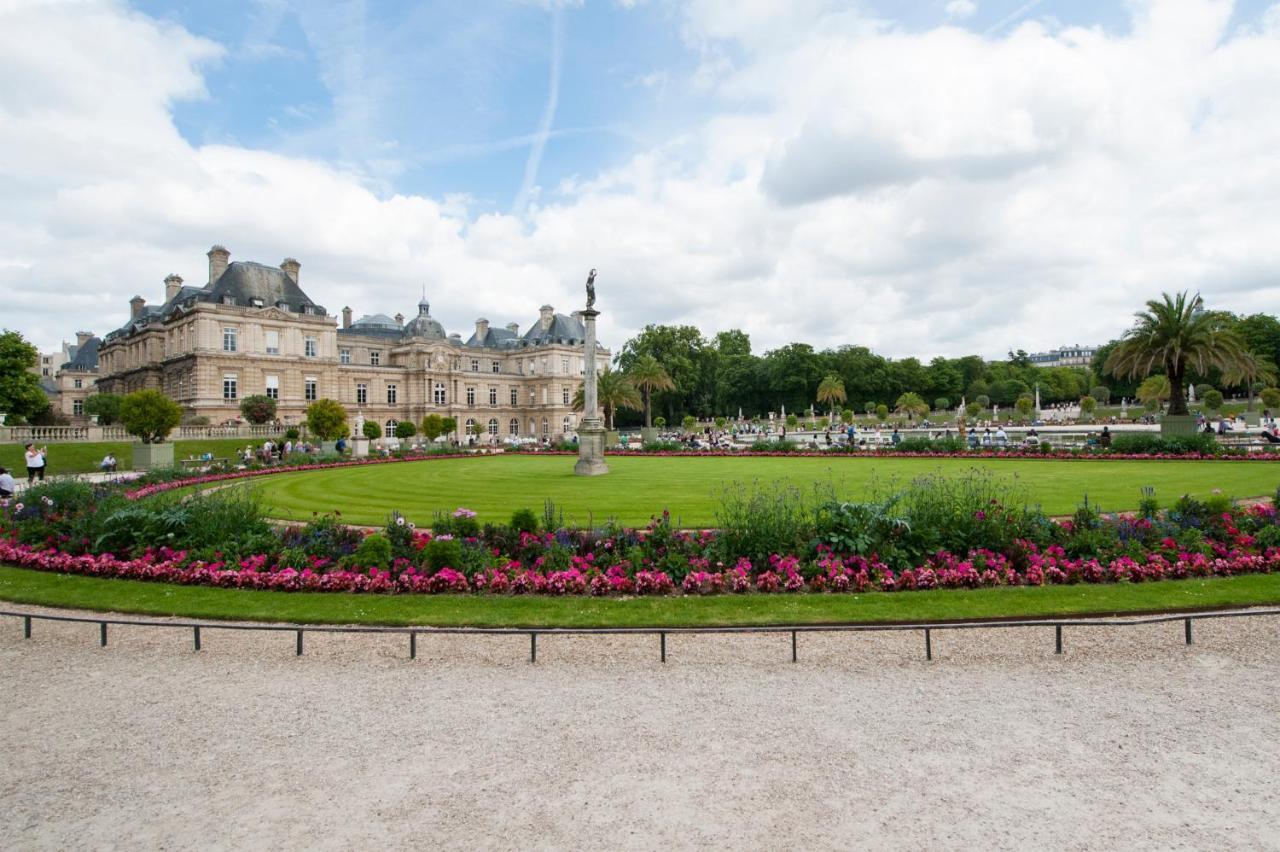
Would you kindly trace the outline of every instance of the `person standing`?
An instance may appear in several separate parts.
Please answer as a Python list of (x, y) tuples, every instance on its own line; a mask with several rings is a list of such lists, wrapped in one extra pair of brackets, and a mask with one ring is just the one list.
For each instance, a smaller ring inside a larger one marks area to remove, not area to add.
[(34, 445), (28, 442), (25, 446), (25, 460), (28, 476), (28, 485), (32, 484), (37, 478), (43, 482), (45, 475), (47, 448), (37, 449)]

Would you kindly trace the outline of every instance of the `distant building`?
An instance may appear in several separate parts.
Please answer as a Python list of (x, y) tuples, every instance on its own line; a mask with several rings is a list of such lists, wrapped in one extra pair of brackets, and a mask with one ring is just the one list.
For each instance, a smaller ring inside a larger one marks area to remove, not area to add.
[[(514, 436), (556, 437), (576, 431), (577, 419), (572, 403), (583, 377), (585, 329), (580, 316), (559, 314), (547, 304), (523, 335), (516, 324), (493, 328), (487, 319), (477, 319), (470, 339), (447, 333), (423, 298), (413, 319), (375, 314), (354, 320), (351, 308), (343, 308), (340, 323), (299, 288), (299, 262), (290, 258), (275, 267), (252, 262), (229, 262), (230, 252), (218, 245), (209, 250), (209, 280), (204, 286), (186, 286), (177, 274), (165, 278), (165, 301), (152, 307), (139, 295), (130, 300), (130, 321), (106, 335), (97, 354), (100, 365), (97, 390), (121, 394), (144, 388), (160, 389), (194, 415), (208, 417), (213, 424), (240, 418), (240, 400), (252, 394), (278, 399), (278, 416), (285, 424), (302, 422), (308, 404), (323, 397), (343, 403), (354, 423), (357, 413), (391, 431), (401, 420), (419, 423), (426, 414), (456, 417), (460, 438), (473, 423), (488, 440)], [(607, 361), (609, 352), (601, 347), (597, 357)]]
[(1029, 356), (1031, 363), (1039, 367), (1089, 367), (1094, 356), (1098, 350), (1099, 346), (1083, 346), (1077, 344), (1069, 346), (1064, 346), (1044, 352), (1034, 353)]
[(75, 344), (63, 341), (58, 351), (39, 354), (37, 364), (31, 367), (30, 371), (39, 377), (41, 387), (49, 401), (52, 413), (57, 417), (75, 422), (88, 423), (88, 418), (83, 415), (83, 399), (94, 391), (97, 366), (97, 346), (101, 341), (89, 331), (76, 332)]

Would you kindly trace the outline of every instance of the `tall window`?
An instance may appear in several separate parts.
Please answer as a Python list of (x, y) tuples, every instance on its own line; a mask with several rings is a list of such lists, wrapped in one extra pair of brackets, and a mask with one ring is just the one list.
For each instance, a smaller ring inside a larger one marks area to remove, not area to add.
[(515, 386), (510, 389), (510, 404), (514, 406), (518, 405), (518, 390)]
[(562, 387), (562, 404), (566, 405), (570, 405), (570, 391), (569, 386), (566, 385)]
[(475, 406), (475, 388), (470, 386), (466, 387), (466, 404), (469, 406)]
[(350, 349), (344, 349), (346, 348), (340, 350), (340, 364), (351, 364), (351, 353)]
[(316, 377), (307, 377), (304, 381), (304, 399), (307, 401), (315, 401), (318, 397), (318, 383)]
[(543, 386), (541, 390), (541, 404), (545, 407), (548, 403), (548, 387)]
[(304, 357), (317, 357), (318, 351), (318, 340), (313, 336), (308, 336), (304, 338)]
[(491, 372), (496, 374), (500, 372), (500, 362), (494, 359), (491, 363)]
[(384, 433), (388, 436), (394, 435), (395, 430), (398, 425), (398, 421), (393, 418), (387, 420), (385, 424)]
[(73, 400), (73, 415), (78, 416), (82, 416), (84, 413), (84, 401), (81, 399)]
[(230, 327), (226, 327), (223, 331), (223, 350), (227, 352), (234, 352), (238, 351), (238, 333), (236, 328)]
[(542, 420), (542, 434), (545, 435), (549, 434), (549, 421), (545, 416)]
[(489, 386), (489, 404), (495, 407), (498, 403), (498, 391), (496, 386)]
[(517, 418), (512, 418), (509, 422), (509, 434), (514, 436), (519, 434), (519, 422)]
[(563, 419), (563, 426), (562, 431), (565, 433), (569, 433), (572, 429), (572, 417), (567, 415)]
[[(529, 390), (529, 404), (532, 405), (536, 403), (536, 389), (531, 387)], [(530, 432), (535, 431), (531, 429)]]
[(396, 404), (397, 400), (397, 384), (386, 384), (386, 395), (387, 405)]
[(279, 330), (267, 330), (265, 333), (265, 346), (266, 354), (279, 354), (280, 350), (279, 337)]
[(570, 370), (570, 362), (568, 357), (561, 357), (561, 370), (562, 374), (568, 374)]
[(367, 384), (363, 383), (357, 383), (356, 388), (356, 401), (358, 405), (365, 405), (368, 401), (368, 391)]
[(498, 435), (499, 429), (499, 421), (495, 418), (491, 418), (487, 423), (489, 435), (494, 436)]
[(265, 395), (272, 399), (279, 399), (279, 377), (275, 375), (269, 375), (265, 377)]
[(375, 366), (380, 366), (381, 353), (380, 351), (370, 351), (370, 365)]
[(524, 373), (524, 360), (517, 360), (516, 364), (517, 368), (517, 373), (521, 375), (525, 374)]
[(238, 398), (238, 389), (237, 376), (234, 374), (225, 374), (223, 381), (223, 396), (224, 400), (234, 400)]
[(472, 372), (479, 372), (479, 359), (472, 358), (470, 362), (470, 368)]
[(78, 378), (73, 380), (73, 385), (75, 389), (82, 389), (83, 385), (82, 379)]
[(436, 382), (434, 386), (433, 397), (434, 403), (437, 405), (444, 405), (446, 402), (446, 391), (444, 383), (440, 382)]

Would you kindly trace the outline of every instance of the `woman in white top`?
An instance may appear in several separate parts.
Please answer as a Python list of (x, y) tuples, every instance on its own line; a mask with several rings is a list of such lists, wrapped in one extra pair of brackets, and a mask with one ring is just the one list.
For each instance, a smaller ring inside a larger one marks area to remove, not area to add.
[(32, 444), (26, 444), (25, 449), (25, 460), (28, 476), (29, 486), (37, 479), (44, 481), (46, 462), (46, 455), (47, 449), (38, 449)]

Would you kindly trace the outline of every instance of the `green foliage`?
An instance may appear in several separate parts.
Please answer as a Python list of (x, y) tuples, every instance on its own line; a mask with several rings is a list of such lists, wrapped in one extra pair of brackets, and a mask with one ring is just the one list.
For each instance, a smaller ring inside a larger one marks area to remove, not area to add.
[(395, 437), (403, 440), (412, 438), (416, 435), (417, 431), (415, 424), (411, 421), (401, 421), (397, 423), (394, 431)]
[(948, 411), (950, 408), (950, 400), (946, 397), (939, 397), (934, 400), (934, 409), (938, 411)]
[(694, 430), (698, 424), (696, 418), (691, 415), (686, 415), (682, 420), (682, 428), (687, 432)]
[(965, 407), (965, 412), (967, 416), (971, 418), (976, 417), (979, 413), (983, 411), (983, 407), (978, 401), (968, 403)]
[(727, 422), (725, 417), (719, 416), (714, 419), (714, 423), (717, 430), (723, 430)]
[(84, 399), (84, 414), (97, 416), (99, 425), (112, 425), (120, 420), (120, 407), (122, 398), (119, 394), (103, 393), (94, 393)]
[(423, 435), (427, 438), (429, 442), (433, 442), (442, 435), (446, 433), (443, 416), (436, 414), (429, 414), (424, 417), (421, 426)]
[(1088, 395), (1094, 399), (1098, 404), (1105, 405), (1109, 403), (1111, 395), (1110, 389), (1105, 386), (1099, 385), (1091, 388)]
[(1093, 396), (1085, 396), (1080, 399), (1080, 408), (1082, 413), (1086, 415), (1092, 415), (1097, 409), (1098, 402)]
[(1219, 391), (1211, 388), (1203, 394), (1203, 400), (1206, 408), (1210, 411), (1217, 412), (1221, 410), (1224, 402), (1223, 394)]
[(335, 440), (347, 433), (347, 411), (342, 405), (331, 399), (318, 399), (309, 405), (306, 411), (306, 420), (308, 431), (322, 441), (330, 441)]
[(365, 537), (358, 547), (353, 555), (353, 560), (356, 565), (365, 568), (389, 568), (393, 557), (391, 541), (385, 536), (376, 532)]
[(1262, 404), (1271, 410), (1280, 409), (1280, 389), (1273, 387), (1262, 389), (1261, 394)]
[(248, 422), (259, 425), (269, 423), (275, 419), (277, 412), (277, 400), (264, 395), (250, 395), (241, 400), (240, 407), (241, 414)]
[(788, 414), (785, 421), (787, 427), (791, 429), (795, 429), (799, 422), (797, 415), (793, 414)]
[(362, 428), (363, 437), (373, 440), (381, 439), (383, 432), (381, 424), (371, 419), (364, 421)]
[(1214, 455), (1221, 451), (1221, 447), (1214, 436), (1200, 432), (1184, 435), (1163, 435), (1143, 432), (1116, 434), (1112, 441), (1111, 450), (1116, 453), (1129, 454), (1169, 454), (1180, 455), (1191, 454)]
[(653, 426), (660, 429), (665, 427), (667, 424), (666, 418), (661, 416), (653, 418)]
[(455, 435), (458, 425), (457, 417), (446, 416), (442, 418), (441, 423), (443, 430), (441, 434), (446, 435)]
[(287, 440), (296, 442), (300, 437), (300, 431), (295, 427), (290, 427), (285, 431), (285, 436)]
[(147, 389), (134, 392), (123, 397), (120, 404), (120, 418), (127, 432), (145, 443), (162, 443), (181, 421), (183, 409), (159, 391)]
[(30, 418), (48, 407), (48, 399), (40, 386), (39, 377), (29, 370), (39, 364), (39, 356), (37, 348), (29, 343), (16, 331), (5, 330), (0, 336), (0, 411), (11, 416), (14, 423), (19, 418)]
[(432, 571), (437, 571), (442, 568), (449, 567), (460, 571), (463, 567), (462, 544), (457, 540), (446, 535), (437, 536), (430, 541), (424, 550), (424, 558), (425, 566)]
[(928, 413), (929, 407), (922, 397), (917, 393), (913, 392), (908, 392), (900, 395), (897, 399), (894, 410), (898, 413), (918, 416)]
[(742, 483), (734, 483), (722, 488), (716, 507), (717, 545), (723, 560), (745, 555), (757, 564), (764, 564), (772, 553), (800, 553), (814, 536), (814, 511), (804, 493), (790, 482), (782, 481), (763, 486), (758, 481), (749, 486)]
[(991, 407), (991, 400), (989, 396), (985, 394), (981, 394), (975, 397), (974, 402), (978, 405), (980, 409), (985, 409)]
[(875, 405), (874, 414), (881, 420), (887, 419), (889, 412), (888, 406), (884, 403)]
[(536, 533), (538, 529), (538, 522), (537, 517), (531, 509), (527, 508), (521, 508), (513, 512), (509, 525), (511, 529), (519, 533)]
[(84, 530), (85, 535), (92, 536), (95, 550), (122, 553), (166, 545), (191, 551), (210, 550), (222, 553), (229, 558), (258, 548), (275, 551), (274, 537), (262, 506), (251, 491), (229, 490), (178, 498), (168, 496), (141, 501), (125, 501), (108, 511), (99, 510), (89, 515), (95, 528)]
[(854, 411), (850, 408), (844, 408), (841, 412), (841, 419), (844, 424), (852, 424), (855, 419)]

